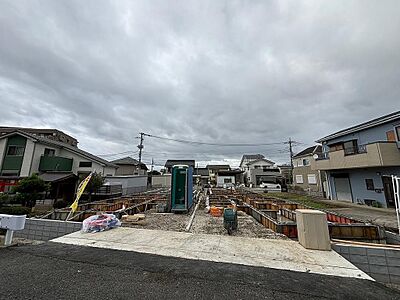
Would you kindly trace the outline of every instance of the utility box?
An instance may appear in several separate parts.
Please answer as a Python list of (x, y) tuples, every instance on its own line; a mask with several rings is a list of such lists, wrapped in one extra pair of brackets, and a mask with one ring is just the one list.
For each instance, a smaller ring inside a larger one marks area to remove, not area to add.
[(0, 228), (15, 231), (19, 230), (23, 230), (25, 226), (26, 216), (27, 215), (14, 215), (0, 214)]
[(171, 190), (170, 207), (172, 212), (188, 212), (193, 204), (193, 168), (186, 165), (176, 165), (172, 167), (171, 186)]
[(326, 213), (317, 210), (307, 209), (297, 209), (296, 212), (298, 239), (300, 244), (307, 249), (322, 250), (331, 250), (331, 246)]
[(13, 232), (19, 230), (23, 230), (25, 226), (26, 216), (27, 215), (14, 215), (0, 214), (0, 228), (5, 229), (7, 230), (4, 242), (5, 246), (10, 246), (12, 242)]

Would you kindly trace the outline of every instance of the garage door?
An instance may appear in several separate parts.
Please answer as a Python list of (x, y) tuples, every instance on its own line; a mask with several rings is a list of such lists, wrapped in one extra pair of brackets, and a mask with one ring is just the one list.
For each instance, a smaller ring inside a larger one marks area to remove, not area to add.
[(352, 197), (350, 185), (349, 178), (335, 178), (335, 184), (336, 190), (337, 200), (346, 201), (352, 202)]

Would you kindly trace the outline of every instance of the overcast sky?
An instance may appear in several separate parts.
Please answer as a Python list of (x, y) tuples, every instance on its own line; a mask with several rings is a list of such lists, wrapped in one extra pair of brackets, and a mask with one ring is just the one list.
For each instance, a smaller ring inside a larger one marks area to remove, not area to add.
[[(0, 125), (33, 127), (56, 128), (78, 138), (81, 148), (96, 154), (122, 154), (106, 156), (107, 160), (129, 155), (136, 156), (137, 134), (142, 131), (158, 136), (215, 143), (272, 143), (288, 141), (289, 137), (301, 143), (295, 151), (312, 144), (318, 138), (348, 126), (400, 109), (400, 1), (214, 1), (99, 1), (66, 1), (1, 0), (0, 8)], [(159, 166), (168, 158), (191, 158), (201, 162), (226, 160), (235, 166), (243, 153), (260, 153), (279, 163), (288, 162), (287, 145), (244, 147), (201, 146), (169, 142), (146, 137), (143, 160), (148, 163), (152, 157)]]

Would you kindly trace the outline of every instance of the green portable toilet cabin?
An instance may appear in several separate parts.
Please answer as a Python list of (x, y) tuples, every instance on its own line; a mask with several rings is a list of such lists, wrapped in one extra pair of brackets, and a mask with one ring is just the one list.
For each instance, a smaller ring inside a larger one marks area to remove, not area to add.
[(186, 165), (176, 165), (172, 167), (171, 186), (171, 191), (170, 206), (172, 212), (187, 212), (191, 208), (193, 201), (193, 168)]

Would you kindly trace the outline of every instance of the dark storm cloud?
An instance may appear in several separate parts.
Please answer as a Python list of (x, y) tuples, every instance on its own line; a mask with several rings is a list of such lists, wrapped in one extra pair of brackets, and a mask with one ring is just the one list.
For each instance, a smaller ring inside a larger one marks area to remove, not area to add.
[[(137, 1), (0, 1), (0, 94), (1, 120), (3, 125), (20, 126), (55, 127), (77, 137), (82, 148), (98, 154), (136, 151), (137, 133), (141, 131), (174, 138), (224, 143), (250, 142), (261, 143), (284, 141), (290, 137), (307, 145), (322, 136), (347, 126), (399, 109), (400, 79), (400, 20), (397, 15), (400, 5), (399, 1), (334, 1), (327, 2), (315, 1)], [(287, 145), (246, 148), (194, 146), (146, 138), (145, 160), (149, 161), (153, 156), (159, 165), (168, 158), (193, 157), (200, 161), (228, 159), (237, 159), (245, 152), (261, 153), (280, 162), (288, 161)]]

